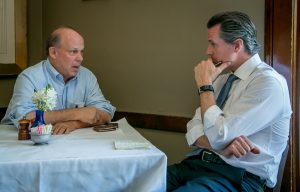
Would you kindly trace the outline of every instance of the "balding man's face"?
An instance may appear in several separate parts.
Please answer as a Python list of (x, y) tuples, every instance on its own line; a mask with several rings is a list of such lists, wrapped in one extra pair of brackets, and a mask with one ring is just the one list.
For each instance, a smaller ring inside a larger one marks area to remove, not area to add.
[(55, 55), (50, 55), (52, 63), (52, 64), (57, 71), (64, 77), (64, 81), (66, 82), (73, 77), (76, 76), (79, 70), (81, 64), (83, 60), (84, 41), (83, 39), (78, 33), (72, 30), (68, 29), (61, 29), (63, 30), (59, 33), (61, 34), (61, 38), (60, 45), (53, 48), (55, 49)]

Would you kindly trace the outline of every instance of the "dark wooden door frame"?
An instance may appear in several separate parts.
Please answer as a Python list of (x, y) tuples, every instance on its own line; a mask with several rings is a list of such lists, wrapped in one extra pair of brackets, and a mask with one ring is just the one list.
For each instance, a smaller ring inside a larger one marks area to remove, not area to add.
[(299, 117), (300, 75), (300, 69), (299, 65), (300, 57), (300, 37), (297, 37), (297, 33), (300, 33), (300, 23), (296, 23), (300, 20), (300, 11), (298, 8), (299, 0), (265, 0), (265, 61), (275, 68), (280, 73), (286, 78), (289, 86), (291, 97), (293, 113), (291, 123), (289, 146), (289, 154), (287, 159), (281, 191), (299, 191), (299, 168)]

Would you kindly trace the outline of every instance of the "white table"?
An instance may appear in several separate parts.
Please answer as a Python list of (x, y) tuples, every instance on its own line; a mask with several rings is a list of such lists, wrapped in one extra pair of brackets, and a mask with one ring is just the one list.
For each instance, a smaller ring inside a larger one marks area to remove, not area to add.
[(91, 192), (95, 191), (112, 192), (121, 192), (125, 191), (136, 192), (148, 192), (165, 191), (166, 185), (166, 174), (167, 160), (166, 155), (150, 143), (150, 149), (141, 149), (119, 150), (115, 149), (114, 142), (119, 141), (149, 142), (127, 123), (126, 119), (122, 119), (118, 121), (119, 127), (117, 131), (107, 132), (95, 132), (92, 128), (80, 129), (76, 130), (69, 134), (61, 135), (53, 135), (49, 144), (43, 145), (33, 145), (33, 142), (29, 140), (23, 141), (18, 140), (18, 131), (12, 126), (4, 125), (0, 125), (0, 191), (35, 191), (48, 192), (82, 191)]

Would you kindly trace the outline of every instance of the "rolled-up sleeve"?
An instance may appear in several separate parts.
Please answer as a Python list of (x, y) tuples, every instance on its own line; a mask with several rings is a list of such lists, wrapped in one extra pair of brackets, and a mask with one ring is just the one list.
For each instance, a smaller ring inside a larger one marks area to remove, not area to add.
[(186, 139), (189, 146), (192, 146), (198, 138), (204, 135), (203, 126), (200, 110), (200, 108), (199, 107), (196, 111), (194, 116), (192, 120), (190, 120), (187, 124), (187, 128)]

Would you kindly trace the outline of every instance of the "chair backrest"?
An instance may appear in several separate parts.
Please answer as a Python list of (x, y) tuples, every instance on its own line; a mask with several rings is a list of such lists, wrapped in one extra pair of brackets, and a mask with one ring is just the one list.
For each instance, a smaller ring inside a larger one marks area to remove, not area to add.
[(272, 189), (269, 188), (265, 191), (270, 192), (280, 192), (281, 190), (281, 184), (284, 172), (285, 165), (288, 153), (289, 147), (289, 143), (287, 143), (287, 145), (282, 155), (282, 156), (279, 167), (277, 178), (277, 182), (274, 188)]

